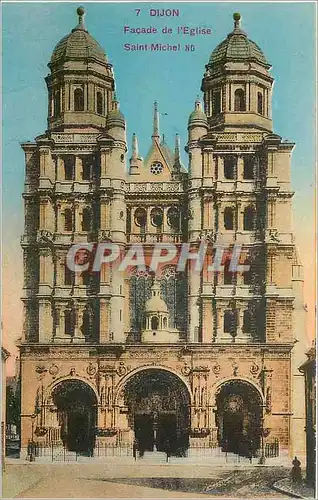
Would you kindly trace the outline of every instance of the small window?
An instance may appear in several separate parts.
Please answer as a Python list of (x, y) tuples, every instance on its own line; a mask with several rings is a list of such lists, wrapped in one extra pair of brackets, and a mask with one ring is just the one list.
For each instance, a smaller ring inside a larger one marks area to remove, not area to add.
[(74, 275), (72, 271), (69, 268), (65, 262), (64, 269), (64, 284), (68, 286), (72, 285), (73, 281), (73, 277)]
[(64, 230), (67, 232), (72, 232), (73, 228), (73, 216), (72, 211), (70, 208), (66, 208), (64, 211)]
[(163, 328), (166, 329), (167, 327), (167, 319), (165, 316), (163, 319)]
[(81, 326), (82, 334), (85, 336), (83, 337), (88, 337), (90, 334), (90, 315), (88, 311), (86, 309), (83, 314), (82, 327)]
[(180, 215), (179, 210), (175, 207), (170, 207), (167, 213), (167, 221), (170, 227), (171, 226), (175, 231), (179, 231), (180, 227)]
[(154, 227), (161, 228), (163, 223), (163, 213), (162, 209), (158, 208), (153, 208), (150, 215), (151, 219), (151, 222)]
[(89, 208), (84, 208), (82, 214), (82, 231), (90, 231), (91, 229), (91, 213)]
[(224, 178), (226, 179), (233, 180), (235, 175), (236, 159), (233, 157), (225, 157), (224, 160)]
[(230, 267), (230, 261), (231, 260), (227, 259), (224, 265), (224, 280), (223, 280), (225, 285), (230, 285), (232, 284), (233, 274), (229, 269)]
[(136, 227), (140, 227), (140, 233), (144, 233), (145, 231), (147, 218), (147, 214), (145, 209), (143, 208), (137, 208), (134, 215), (135, 223), (138, 226)]
[(221, 112), (221, 94), (220, 90), (215, 90), (217, 91), (213, 91), (213, 107), (212, 112), (213, 110), (213, 115), (215, 115)]
[(242, 331), (245, 333), (250, 333), (251, 329), (251, 315), (250, 311), (246, 310), (243, 313), (243, 322)]
[(243, 229), (247, 231), (252, 231), (254, 228), (254, 211), (253, 207), (248, 207), (244, 209), (243, 225)]
[(226, 207), (224, 211), (224, 228), (227, 230), (233, 230), (234, 228), (234, 209), (229, 207)]
[(234, 95), (234, 111), (244, 111), (246, 110), (245, 99), (245, 92), (241, 89), (236, 89)]
[(61, 107), (60, 95), (60, 91), (59, 90), (54, 93), (54, 116), (57, 117), (60, 115)]
[(119, 320), (122, 321), (122, 310), (120, 310), (119, 313)]
[(228, 310), (227, 309), (224, 313), (224, 332), (227, 333), (234, 334), (236, 331), (236, 311)]
[(84, 109), (84, 93), (82, 89), (78, 88), (74, 90), (74, 110), (77, 111), (83, 111)]
[(64, 313), (64, 331), (65, 335), (73, 335), (74, 327), (74, 312), (71, 310), (65, 310)]
[(248, 259), (244, 261), (244, 266), (250, 266), (249, 270), (244, 272), (243, 273), (243, 279), (244, 285), (250, 285), (252, 282), (252, 276), (251, 263), (249, 259)]
[(97, 114), (103, 115), (103, 96), (101, 92), (97, 92), (96, 97), (96, 102)]
[(75, 159), (73, 157), (69, 157), (64, 159), (64, 176), (65, 180), (74, 180), (75, 163)]
[(90, 158), (83, 158), (82, 163), (82, 180), (90, 180), (91, 176), (91, 163), (92, 163)]
[(253, 157), (249, 156), (245, 156), (243, 162), (244, 160), (243, 171), (243, 178), (246, 180), (252, 180), (254, 177), (254, 161)]
[(90, 284), (90, 274), (89, 270), (85, 270), (87, 271), (83, 271), (81, 275), (82, 279), (82, 284), (85, 286), (89, 286)]
[(158, 317), (155, 316), (151, 318), (151, 329), (154, 330), (158, 330), (159, 322), (159, 321)]
[(263, 114), (263, 96), (261, 92), (258, 92), (257, 97), (257, 110), (259, 114)]

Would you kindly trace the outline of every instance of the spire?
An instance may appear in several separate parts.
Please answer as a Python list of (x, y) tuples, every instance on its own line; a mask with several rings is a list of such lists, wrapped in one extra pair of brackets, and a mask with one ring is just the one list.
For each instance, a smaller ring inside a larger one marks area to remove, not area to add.
[(76, 11), (78, 16), (78, 25), (72, 31), (78, 30), (82, 30), (86, 31), (86, 29), (84, 23), (85, 9), (81, 6), (79, 7), (78, 7)]
[(233, 14), (234, 24), (234, 29), (240, 29), (241, 17), (240, 13), (235, 13)]
[(234, 30), (228, 35), (238, 34), (247, 36), (246, 35), (246, 34), (241, 28), (241, 17), (240, 13), (235, 13), (233, 14), (234, 26)]
[(132, 155), (131, 159), (133, 160), (137, 160), (139, 155), (138, 146), (138, 142), (137, 137), (135, 133), (133, 133), (132, 142)]
[(112, 110), (119, 110), (119, 102), (117, 98), (116, 92), (114, 92), (112, 102)]
[(157, 103), (155, 100), (154, 104), (154, 108), (153, 125), (153, 133), (152, 137), (153, 141), (159, 140), (160, 139), (159, 128), (159, 117), (157, 105)]
[(174, 166), (180, 168), (181, 164), (180, 155), (180, 139), (179, 134), (176, 134), (175, 139), (175, 143), (174, 160)]

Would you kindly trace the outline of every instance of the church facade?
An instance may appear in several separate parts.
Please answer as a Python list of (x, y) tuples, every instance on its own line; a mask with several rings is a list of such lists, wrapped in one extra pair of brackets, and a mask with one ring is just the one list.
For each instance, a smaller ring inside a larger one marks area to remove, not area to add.
[[(179, 136), (172, 151), (160, 134), (158, 106), (154, 103), (151, 145), (145, 160), (139, 154), (137, 136), (133, 136), (129, 160), (124, 118), (116, 96), (113, 70), (103, 50), (85, 28), (83, 8), (78, 8), (79, 24), (55, 46), (46, 79), (48, 95), (48, 130), (32, 142), (21, 144), (25, 154), (25, 230), (22, 240), (24, 259), (24, 328), (20, 346), (21, 362), (21, 453), (27, 454), (30, 440), (46, 446), (64, 446), (71, 451), (93, 454), (97, 448), (110, 449), (119, 456), (136, 446), (140, 452), (165, 451), (177, 456), (206, 452), (230, 452), (244, 456), (305, 455), (303, 379), (298, 369), (305, 349), (305, 314), (302, 299), (302, 267), (297, 256), (291, 224), (290, 162), (294, 145), (273, 132), (271, 113), (273, 79), (268, 61), (259, 47), (241, 30), (239, 13), (234, 15), (234, 29), (212, 52), (202, 80), (203, 106), (198, 97), (188, 120), (188, 169), (181, 162)], [(138, 247), (145, 258), (145, 267), (129, 266), (122, 271), (113, 261), (96, 270), (90, 261), (100, 242), (115, 246), (124, 254)], [(71, 271), (66, 255), (74, 244), (88, 248), (85, 271)], [(181, 271), (176, 263), (186, 243), (190, 252), (198, 252), (203, 242), (206, 253), (202, 269), (199, 273), (192, 258)], [(155, 272), (150, 263), (157, 243), (175, 248), (175, 255), (168, 261), (163, 258)], [(239, 260), (247, 271), (235, 273), (230, 262), (237, 245), (242, 249)], [(219, 268), (212, 269), (219, 254)]]

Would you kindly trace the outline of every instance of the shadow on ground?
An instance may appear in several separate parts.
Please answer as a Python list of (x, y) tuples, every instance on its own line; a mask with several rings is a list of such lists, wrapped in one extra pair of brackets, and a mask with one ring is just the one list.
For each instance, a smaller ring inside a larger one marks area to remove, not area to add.
[[(223, 471), (219, 473), (217, 478), (182, 478), (164, 477), (134, 478), (120, 478), (116, 477), (112, 478), (94, 478), (94, 480), (136, 486), (141, 486), (167, 490), (178, 492), (182, 492), (223, 496), (228, 495), (234, 497), (251, 496), (276, 496), (272, 488), (274, 482), (287, 476), (289, 471), (284, 467), (278, 467), (274, 469), (264, 468), (259, 467), (248, 470), (239, 470)], [(85, 479), (90, 481), (90, 478)]]

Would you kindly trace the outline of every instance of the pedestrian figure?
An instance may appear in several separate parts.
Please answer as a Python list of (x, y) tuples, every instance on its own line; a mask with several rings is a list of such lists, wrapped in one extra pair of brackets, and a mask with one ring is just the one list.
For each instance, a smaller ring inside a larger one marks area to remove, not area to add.
[(302, 482), (301, 463), (297, 458), (296, 455), (292, 463), (293, 465), (291, 472), (291, 478), (294, 483), (300, 483)]
[(133, 444), (133, 456), (136, 461), (137, 456), (138, 446), (138, 442), (136, 438), (135, 437)]
[(170, 443), (168, 439), (166, 439), (164, 446), (166, 453), (166, 462), (168, 462), (171, 455)]

